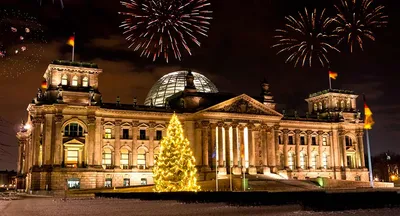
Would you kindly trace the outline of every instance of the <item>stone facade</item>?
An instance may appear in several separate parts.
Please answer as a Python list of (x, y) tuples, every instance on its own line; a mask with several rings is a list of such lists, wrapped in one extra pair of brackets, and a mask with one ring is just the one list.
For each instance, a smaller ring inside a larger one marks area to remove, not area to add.
[(185, 90), (170, 97), (166, 107), (144, 106), (136, 104), (121, 104), (118, 98), (115, 103), (103, 103), (98, 87), (98, 76), (103, 71), (93, 64), (75, 63), (58, 61), (50, 64), (44, 75), (47, 83), (44, 93), (40, 88), (36, 97), (28, 107), (28, 120), (17, 134), (19, 145), (18, 167), (19, 179), (27, 190), (62, 190), (68, 187), (82, 189), (147, 184), (153, 183), (151, 170), (159, 153), (159, 144), (165, 133), (168, 122), (173, 112), (177, 113), (183, 124), (185, 135), (190, 142), (199, 172), (200, 180), (217, 167), (220, 175), (229, 174), (231, 169), (234, 175), (240, 175), (243, 170), (252, 175), (273, 173), (291, 179), (302, 179), (320, 177), (345, 180), (368, 181), (368, 172), (365, 168), (363, 136), (363, 123), (357, 110), (355, 101), (357, 97), (353, 92), (340, 90), (329, 90), (310, 95), (308, 99), (309, 109), (305, 116), (299, 116), (296, 112), (292, 116), (277, 111), (268, 84), (264, 81), (261, 86), (261, 97), (251, 97), (245, 94), (239, 95), (216, 93), (200, 93), (195, 90), (192, 74), (188, 72)]

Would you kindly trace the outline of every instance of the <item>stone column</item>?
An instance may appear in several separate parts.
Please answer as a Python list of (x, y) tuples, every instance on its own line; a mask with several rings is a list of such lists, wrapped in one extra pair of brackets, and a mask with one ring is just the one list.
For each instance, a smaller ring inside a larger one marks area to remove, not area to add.
[(62, 131), (62, 126), (63, 116), (60, 114), (56, 114), (55, 119), (55, 127), (53, 143), (54, 148), (53, 157), (54, 165), (61, 165), (61, 163), (63, 160), (62, 156), (63, 154), (63, 148), (62, 137), (63, 135), (61, 131)]
[(256, 152), (255, 143), (253, 139), (253, 132), (254, 126), (253, 124), (249, 124), (247, 125), (248, 131), (248, 139), (249, 147), (248, 145), (249, 153), (249, 165), (250, 169), (255, 168), (256, 164), (256, 162), (255, 158)]
[(120, 144), (121, 128), (121, 120), (117, 120), (115, 121), (114, 134), (115, 134), (114, 141), (115, 139), (114, 146), (114, 164), (115, 168), (120, 168), (120, 148), (121, 142)]
[(318, 154), (320, 155), (316, 158), (318, 158), (317, 164), (316, 168), (317, 166), (317, 169), (321, 169), (322, 167), (322, 162), (323, 158), (322, 151), (323, 145), (322, 147), (323, 131), (318, 131), (318, 141), (319, 149)]
[(138, 132), (138, 128), (139, 122), (133, 122), (132, 127), (132, 163), (131, 165), (133, 168), (137, 168), (137, 162), (138, 150), (137, 152), (138, 145), (137, 140)]
[(194, 154), (196, 162), (196, 166), (200, 166), (202, 165), (201, 161), (202, 163), (202, 136), (201, 134), (202, 130), (201, 126), (201, 122), (196, 122), (195, 125), (195, 143)]
[(275, 171), (276, 163), (275, 140), (274, 135), (275, 137), (274, 128), (272, 127), (268, 127), (267, 132), (267, 143), (268, 161), (268, 165), (272, 171)]
[(287, 169), (289, 168), (288, 161), (288, 136), (289, 130), (287, 129), (283, 129), (282, 132), (283, 132), (283, 136), (284, 150), (284, 168)]
[[(217, 163), (217, 155), (218, 153), (216, 151), (217, 142), (216, 137), (216, 126), (218, 126), (214, 123), (212, 123), (208, 126), (210, 127), (211, 138), (211, 142), (209, 144), (209, 161), (211, 161), (211, 163), (210, 165), (212, 169), (214, 169)], [(215, 156), (213, 157), (212, 157), (214, 153), (215, 152)]]
[(238, 129), (237, 131), (238, 124), (236, 123), (232, 123), (232, 131), (233, 149), (233, 165), (234, 167), (238, 167), (238, 139), (237, 134), (238, 136)]
[(330, 160), (328, 166), (329, 167), (334, 169), (335, 170), (336, 163), (335, 160), (335, 153), (336, 155), (335, 150), (333, 144), (333, 132), (331, 131), (330, 130), (329, 135), (328, 139), (327, 139), (330, 150)]
[(281, 163), (280, 159), (279, 142), (279, 125), (275, 125), (274, 128), (274, 136), (275, 154), (276, 166), (279, 167)]
[(245, 151), (244, 134), (244, 126), (239, 124), (238, 128), (239, 130), (239, 142), (238, 146), (239, 150), (239, 157), (240, 165), (241, 167), (245, 167)]
[(308, 158), (307, 163), (307, 169), (310, 169), (311, 167), (312, 158), (311, 155), (311, 150), (312, 138), (311, 134), (312, 136), (312, 132), (313, 131), (309, 130), (307, 132), (307, 160)]
[(203, 153), (203, 164), (202, 162), (203, 167), (203, 171), (208, 170), (209, 170), (209, 160), (208, 162), (209, 156), (209, 148), (208, 150), (209, 145), (208, 134), (209, 122), (205, 121), (203, 121), (202, 124), (202, 143), (203, 149), (202, 147)]
[(218, 167), (224, 168), (224, 161), (223, 156), (224, 158), (223, 140), (223, 136), (224, 136), (222, 128), (224, 124), (222, 123), (224, 122), (220, 122), (216, 125), (218, 126)]
[(154, 122), (150, 122), (149, 127), (149, 164), (150, 168), (154, 166), (154, 146), (155, 132), (155, 128), (156, 124)]
[(51, 165), (52, 163), (52, 142), (53, 122), (53, 115), (49, 114), (48, 114), (44, 116), (43, 121), (44, 119), (43, 126), (43, 130), (42, 149), (42, 164), (45, 165)]
[(300, 167), (300, 141), (301, 143), (300, 139), (300, 135), (301, 131), (298, 129), (296, 129), (295, 132), (295, 141), (296, 147), (295, 145), (296, 157), (296, 168), (299, 169)]
[(26, 140), (25, 142), (25, 137), (21, 138), (23, 137), (18, 136), (18, 157), (17, 170), (17, 174), (18, 174), (22, 173), (22, 169), (23, 165), (22, 166), (23, 159), (23, 155), (24, 153), (23, 148), (25, 144)]
[(89, 147), (87, 148), (88, 162), (87, 160), (88, 165), (93, 165), (94, 163), (94, 154), (95, 144), (96, 126), (96, 120), (95, 116), (88, 116), (88, 143), (85, 144)]
[(363, 133), (364, 133), (361, 129), (359, 132), (358, 130), (357, 136), (359, 149), (359, 153), (360, 157), (359, 155), (361, 166), (363, 168), (365, 168), (365, 159), (364, 150)]
[(38, 166), (39, 164), (39, 155), (40, 149), (41, 131), (41, 127), (42, 121), (43, 123), (42, 117), (35, 117), (32, 122), (33, 123), (32, 134), (32, 140), (33, 146), (32, 144), (33, 149), (32, 153), (33, 153), (32, 161), (32, 165), (34, 166)]
[(343, 168), (346, 168), (347, 167), (347, 163), (346, 146), (345, 135), (345, 131), (341, 130), (339, 132), (339, 145), (341, 149), (342, 155), (341, 154), (342, 158), (342, 164)]
[(102, 149), (104, 133), (103, 130), (103, 125), (104, 123), (100, 117), (96, 117), (96, 129), (95, 142), (93, 152), (94, 150), (94, 157), (93, 164), (96, 166), (101, 166), (102, 162)]
[(266, 133), (267, 127), (267, 125), (261, 125), (261, 131), (260, 129), (261, 139), (261, 143), (263, 166), (264, 168), (268, 166), (268, 157), (267, 140), (267, 136), (266, 138), (267, 132)]
[(230, 167), (232, 166), (231, 162), (231, 158), (230, 154), (231, 150), (230, 145), (230, 136), (229, 131), (230, 125), (224, 124), (225, 134), (224, 133), (225, 139), (225, 159), (226, 163), (227, 171), (230, 172)]

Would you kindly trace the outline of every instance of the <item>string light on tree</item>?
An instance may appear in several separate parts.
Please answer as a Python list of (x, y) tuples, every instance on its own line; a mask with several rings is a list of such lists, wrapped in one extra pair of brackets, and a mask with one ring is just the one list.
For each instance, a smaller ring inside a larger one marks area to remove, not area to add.
[(155, 186), (155, 191), (158, 192), (193, 191), (195, 192), (200, 190), (200, 186), (197, 185), (197, 178), (196, 180), (197, 171), (195, 165), (195, 159), (191, 150), (189, 141), (184, 137), (182, 126), (176, 114), (173, 114), (167, 129), (167, 135), (162, 140), (160, 146), (160, 153), (153, 170)]

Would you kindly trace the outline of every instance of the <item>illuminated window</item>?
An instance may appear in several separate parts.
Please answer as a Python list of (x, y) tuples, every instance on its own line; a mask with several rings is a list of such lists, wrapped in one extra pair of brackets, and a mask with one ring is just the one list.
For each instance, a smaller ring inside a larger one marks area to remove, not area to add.
[(111, 128), (105, 128), (105, 133), (104, 138), (107, 139), (111, 139), (112, 137), (112, 132)]
[(84, 77), (82, 80), (82, 86), (84, 87), (88, 87), (88, 82), (89, 84), (88, 80), (88, 77)]
[(72, 86), (78, 86), (78, 77), (75, 75), (72, 80)]
[(322, 110), (323, 108), (322, 102), (319, 102), (319, 109)]
[(351, 104), (350, 100), (347, 100), (346, 106), (349, 110), (351, 108)]
[(299, 154), (300, 158), (300, 167), (301, 169), (305, 169), (306, 167), (306, 160), (304, 152), (300, 152), (300, 156)]
[(110, 149), (104, 149), (103, 153), (102, 164), (106, 166), (108, 169), (112, 164), (112, 154)]
[(62, 77), (61, 84), (64, 85), (68, 85), (68, 78), (66, 74), (65, 73)]
[(67, 153), (67, 164), (78, 164), (78, 159), (79, 151), (77, 150), (68, 150)]
[(318, 107), (317, 103), (314, 103), (314, 111), (317, 111), (318, 109)]
[(128, 178), (124, 178), (123, 182), (123, 186), (125, 187), (130, 186), (130, 179)]
[(105, 181), (105, 187), (112, 187), (112, 179), (110, 178), (106, 178)]
[(345, 102), (342, 100), (340, 103), (341, 108), (344, 109), (345, 107)]
[(321, 160), (322, 164), (321, 164), (324, 169), (327, 169), (328, 167), (328, 157), (326, 153), (323, 153), (322, 156), (322, 162)]
[(313, 152), (311, 155), (311, 164), (310, 164), (312, 169), (316, 169), (316, 165), (317, 157), (316, 153)]
[(76, 178), (72, 178), (67, 180), (68, 189), (80, 189), (80, 179)]
[(65, 125), (64, 132), (64, 136), (77, 137), (82, 137), (83, 135), (83, 127), (81, 126), (77, 123), (71, 123), (66, 126)]
[(137, 162), (139, 169), (145, 169), (146, 165), (146, 152), (144, 148), (140, 148), (139, 150), (138, 148)]
[(323, 146), (327, 146), (328, 145), (327, 142), (327, 138), (328, 137), (324, 136), (322, 138), (322, 144)]
[(289, 169), (293, 170), (294, 168), (294, 154), (291, 152), (289, 152), (288, 155), (288, 165)]
[(129, 153), (127, 149), (123, 149), (121, 150), (120, 165), (121, 165), (123, 169), (128, 169), (129, 167)]

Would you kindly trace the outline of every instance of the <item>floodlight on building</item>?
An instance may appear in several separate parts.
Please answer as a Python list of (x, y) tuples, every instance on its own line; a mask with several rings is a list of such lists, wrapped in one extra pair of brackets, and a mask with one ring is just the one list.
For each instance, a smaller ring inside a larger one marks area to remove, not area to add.
[(28, 130), (31, 129), (31, 125), (28, 123), (24, 125), (24, 129)]

